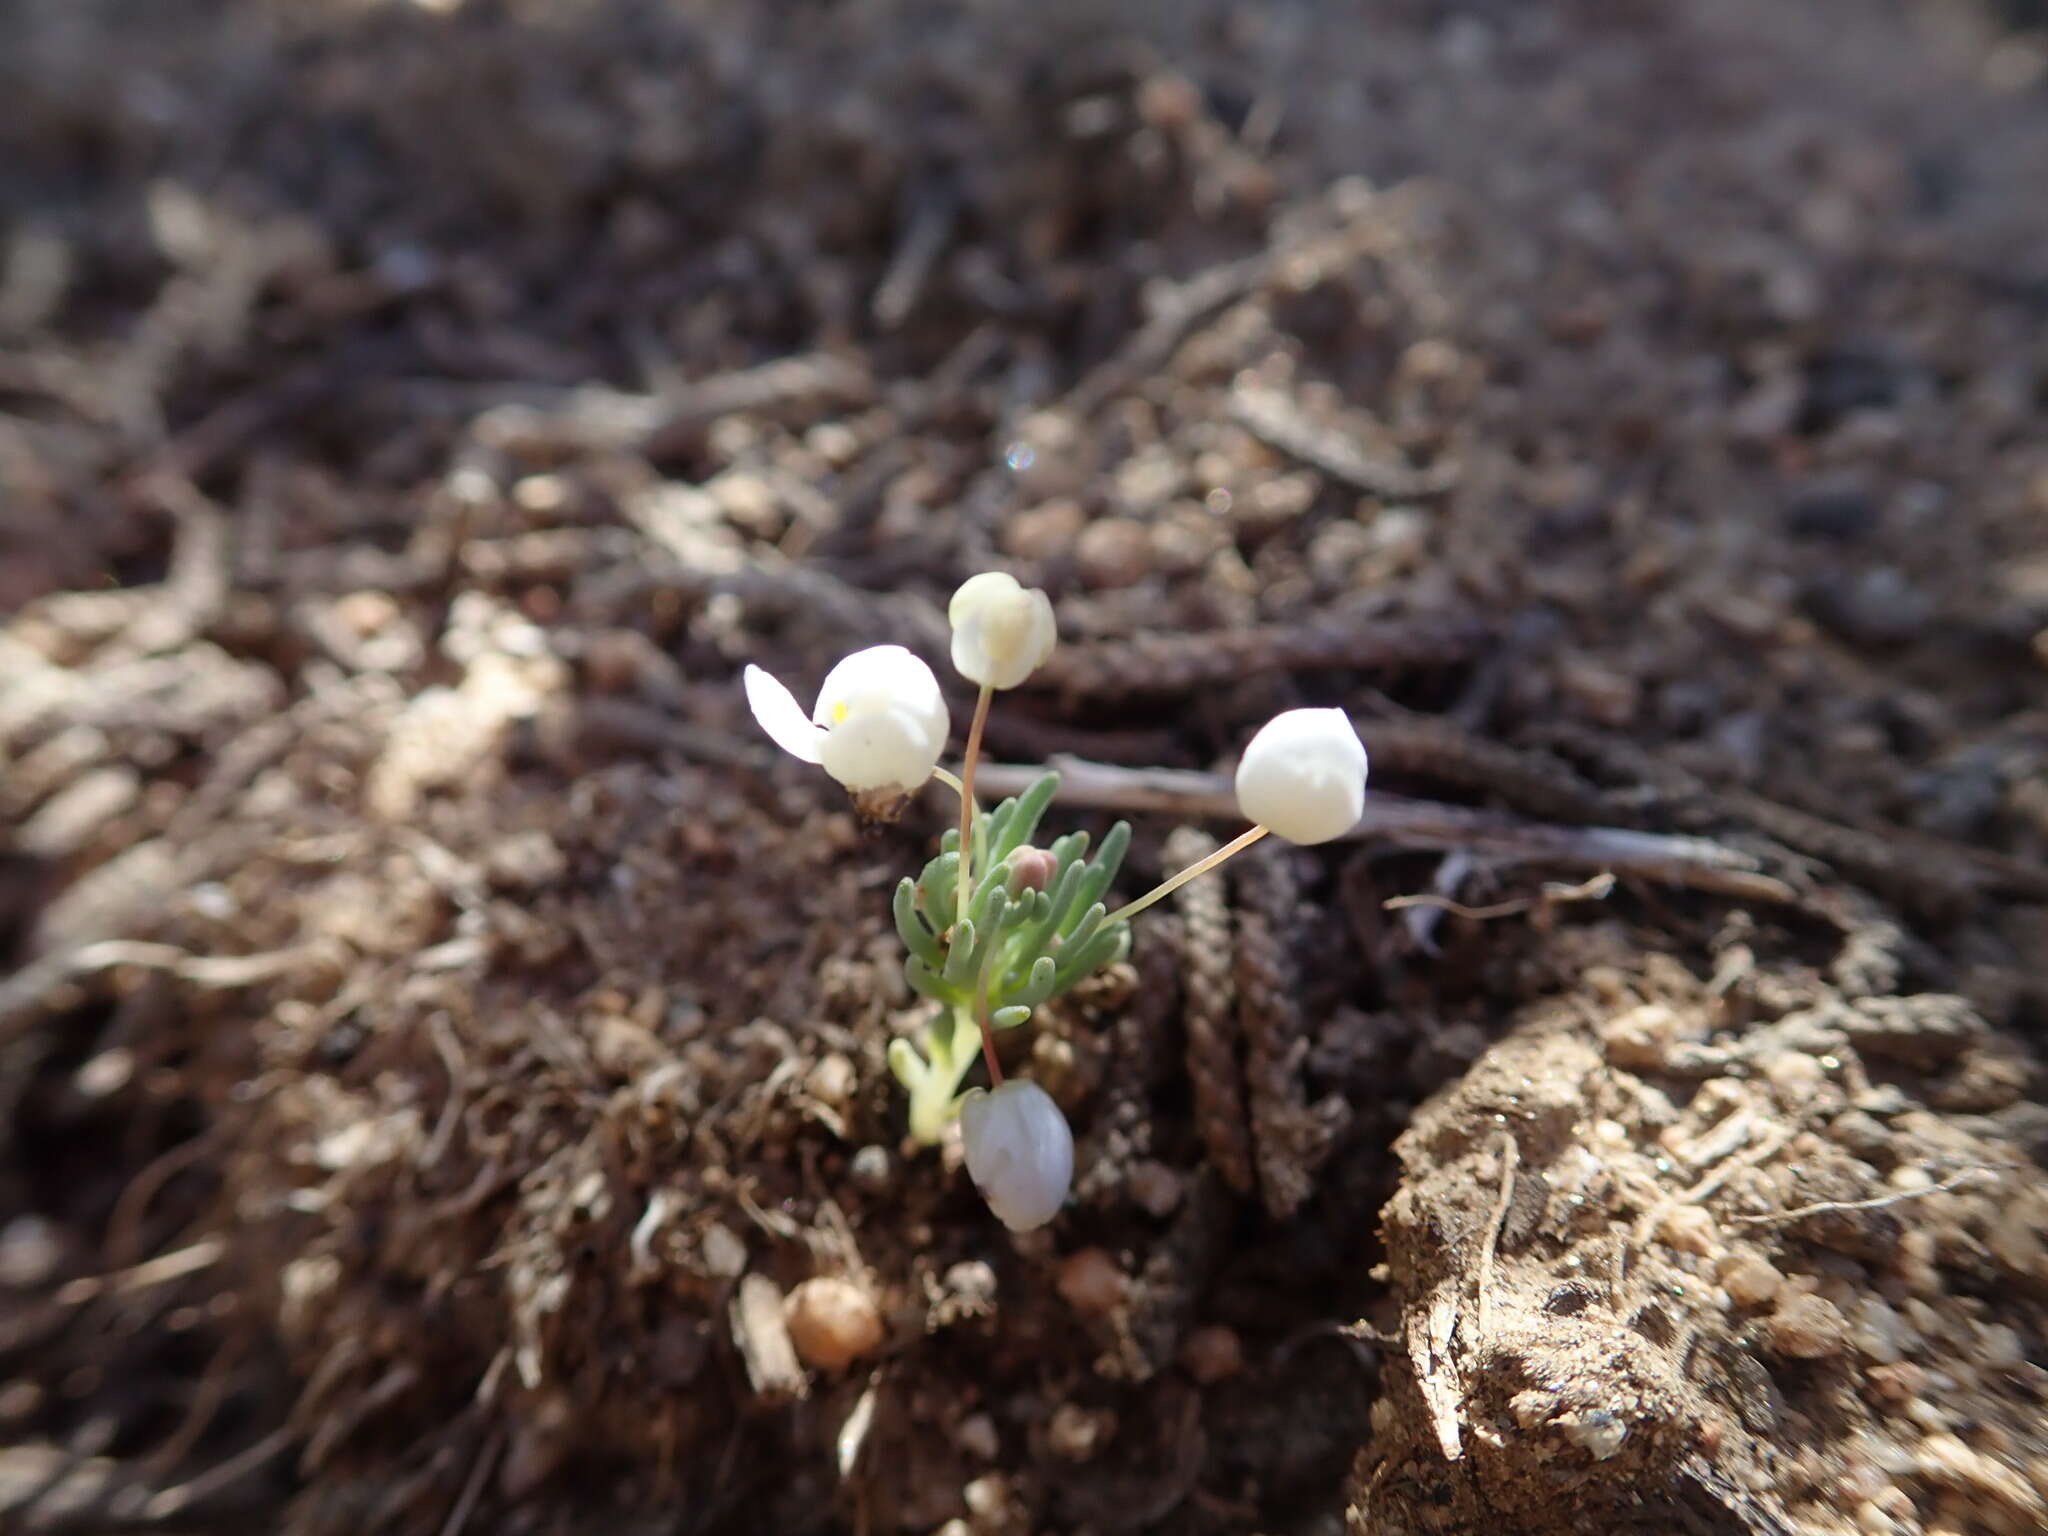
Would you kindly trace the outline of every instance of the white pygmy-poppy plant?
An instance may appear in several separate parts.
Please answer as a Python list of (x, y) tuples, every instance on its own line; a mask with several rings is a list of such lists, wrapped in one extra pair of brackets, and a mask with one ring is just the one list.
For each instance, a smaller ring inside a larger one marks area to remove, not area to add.
[(1028, 1080), (1012, 1079), (989, 1092), (971, 1091), (959, 1108), (967, 1170), (995, 1214), (1013, 1231), (1029, 1231), (1050, 1222), (1065, 1202), (1074, 1174), (1074, 1146), (1071, 1131), (1061, 1111), (1042, 1087)]
[(1015, 578), (1003, 572), (985, 572), (972, 577), (958, 588), (949, 603), (948, 616), (952, 629), (951, 656), (956, 669), (966, 678), (986, 688), (1007, 689), (1019, 685), (1047, 659), (1056, 642), (1056, 624), (1051, 602), (1043, 590), (1023, 588)]
[(1326, 842), (1344, 834), (1357, 823), (1363, 811), (1368, 765), (1366, 750), (1343, 710), (1331, 708), (1285, 710), (1262, 727), (1245, 747), (1235, 778), (1239, 807), (1248, 818), (1289, 841), (1304, 845)]
[(863, 649), (840, 660), (826, 676), (813, 711), (807, 717), (791, 691), (764, 670), (750, 664), (743, 675), (747, 699), (755, 719), (777, 745), (806, 762), (815, 763), (855, 795), (883, 805), (912, 793), (930, 777), (946, 744), (951, 722), (936, 679), (928, 665), (901, 646), (885, 645)]

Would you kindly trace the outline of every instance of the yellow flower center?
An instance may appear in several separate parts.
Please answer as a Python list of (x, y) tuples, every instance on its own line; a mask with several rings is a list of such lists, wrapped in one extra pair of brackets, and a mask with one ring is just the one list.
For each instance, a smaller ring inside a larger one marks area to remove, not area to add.
[(844, 722), (849, 712), (846, 702), (842, 701), (834, 704), (831, 711), (832, 721), (835, 726)]

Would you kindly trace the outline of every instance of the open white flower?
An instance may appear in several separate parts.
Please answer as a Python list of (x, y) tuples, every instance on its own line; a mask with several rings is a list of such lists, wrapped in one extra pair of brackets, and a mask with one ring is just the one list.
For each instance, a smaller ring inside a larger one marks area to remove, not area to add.
[(947, 612), (952, 629), (951, 656), (956, 669), (971, 681), (995, 689), (1015, 688), (1046, 660), (1056, 642), (1056, 623), (1050, 600), (1041, 589), (1025, 589), (1014, 577), (1002, 572), (985, 572), (970, 578), (955, 591)]
[(928, 780), (945, 746), (951, 723), (938, 683), (929, 666), (900, 645), (865, 648), (842, 659), (827, 673), (813, 713), (807, 717), (791, 691), (764, 670), (749, 664), (744, 673), (745, 690), (753, 716), (776, 744), (804, 761), (817, 764), (850, 791), (911, 793)]
[(1074, 1141), (1064, 1116), (1046, 1091), (1030, 1080), (1015, 1079), (998, 1086), (992, 1093), (970, 1091), (960, 1109), (966, 1167), (995, 1214), (1013, 1231), (1027, 1231), (1048, 1223), (1064, 1204), (1073, 1180)]
[(1297, 845), (1322, 843), (1342, 835), (1357, 823), (1362, 813), (1368, 766), (1366, 750), (1344, 711), (1332, 708), (1286, 710), (1263, 726), (1246, 746), (1235, 776), (1239, 807), (1248, 818)]

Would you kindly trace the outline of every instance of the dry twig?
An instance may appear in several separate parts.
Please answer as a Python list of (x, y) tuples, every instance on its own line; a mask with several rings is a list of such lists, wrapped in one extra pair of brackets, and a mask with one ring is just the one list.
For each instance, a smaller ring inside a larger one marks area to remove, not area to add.
[[(1761, 873), (1753, 857), (1707, 839), (1602, 827), (1559, 827), (1437, 802), (1375, 793), (1367, 796), (1364, 813), (1347, 838), (1381, 840), (1410, 848), (1465, 849), (1491, 860), (1598, 870), (1661, 881), (1753, 901), (1793, 904), (1799, 894), (1784, 882)], [(1183, 817), (1242, 820), (1228, 779), (1221, 775), (1170, 769), (1131, 769), (1057, 756), (1047, 764), (1062, 774), (1061, 801), (1104, 809), (1156, 812)], [(1042, 770), (1023, 766), (983, 764), (979, 779), (991, 795), (1019, 794)]]

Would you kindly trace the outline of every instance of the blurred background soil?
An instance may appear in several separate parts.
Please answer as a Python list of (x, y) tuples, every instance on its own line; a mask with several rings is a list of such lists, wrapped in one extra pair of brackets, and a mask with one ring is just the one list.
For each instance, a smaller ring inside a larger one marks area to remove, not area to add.
[[(1632, 0), (923, 4), (900, 0), (0, 0), (0, 1523), (27, 1532), (1668, 1532), (2019, 1536), (2048, 1529), (2048, 925), (2048, 13), (2027, 0)], [(1064, 647), (990, 722), (999, 762), (1074, 758), (1055, 828), (1135, 823), (1124, 896), (1235, 830), (1220, 768), (1277, 707), (1338, 704), (1359, 720), (1382, 797), (1357, 841), (1249, 856), (1147, 919), (1131, 962), (1018, 1033), (1015, 1062), (1059, 1096), (1081, 1140), (1075, 1202), (1040, 1234), (1004, 1233), (947, 1149), (908, 1148), (885, 1047), (924, 1018), (902, 981), (887, 899), (953, 814), (936, 793), (884, 830), (758, 736), (735, 682), (751, 659), (807, 692), (845, 650), (899, 640), (943, 667), (947, 593), (997, 563), (1054, 594)]]

